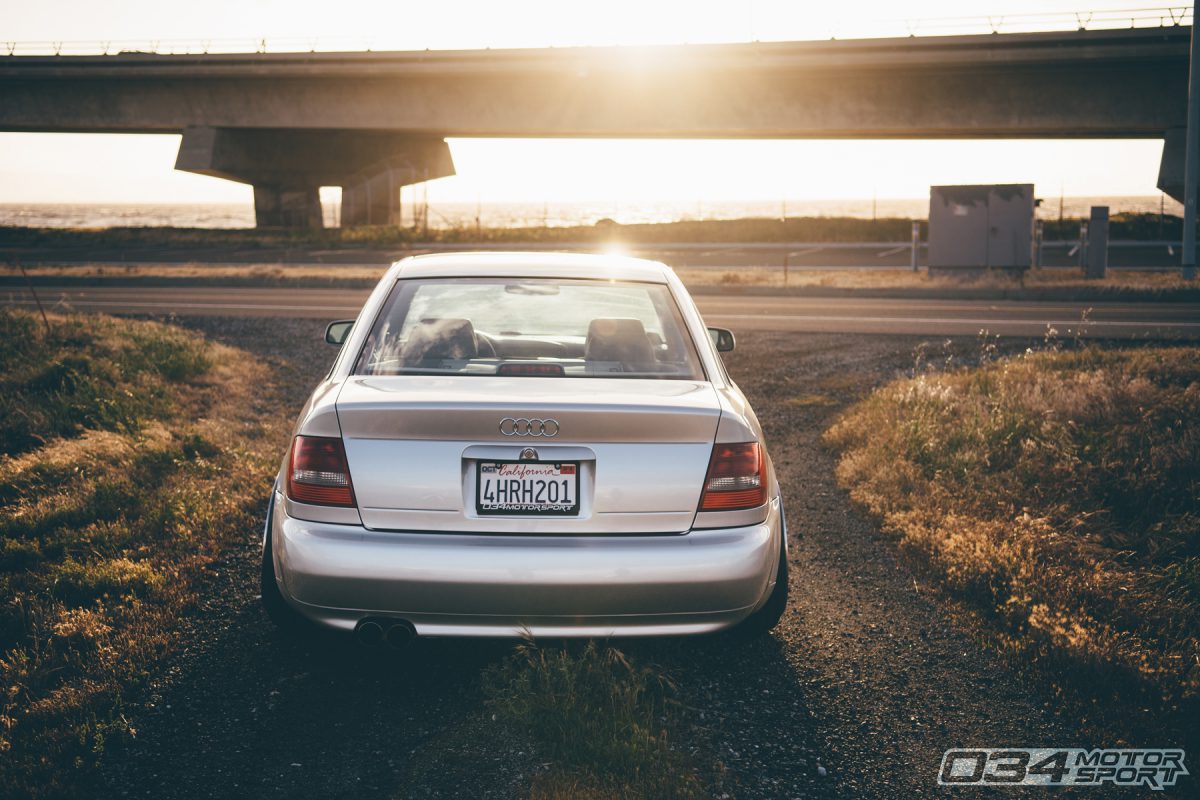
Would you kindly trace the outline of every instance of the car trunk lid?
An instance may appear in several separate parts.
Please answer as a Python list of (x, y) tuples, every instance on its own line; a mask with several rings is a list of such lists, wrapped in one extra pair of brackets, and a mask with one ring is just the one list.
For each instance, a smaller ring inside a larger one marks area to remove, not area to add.
[[(366, 527), (381, 530), (527, 534), (680, 533), (691, 528), (721, 411), (716, 392), (706, 381), (437, 376), (350, 377), (338, 395), (337, 410), (360, 513)], [(476, 503), (479, 464), (520, 460), (532, 448), (538, 462), (578, 463), (579, 509), (575, 516), (514, 515), (494, 516), (479, 513)]]

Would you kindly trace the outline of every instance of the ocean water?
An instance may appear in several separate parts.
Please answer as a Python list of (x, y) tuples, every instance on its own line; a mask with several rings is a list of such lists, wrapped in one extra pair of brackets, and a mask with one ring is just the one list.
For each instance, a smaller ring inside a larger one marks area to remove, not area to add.
[[(697, 201), (494, 203), (429, 203), (430, 228), (560, 226), (590, 225), (607, 218), (623, 224), (713, 219), (843, 216), (869, 219), (875, 217), (926, 218), (928, 211), (928, 198), (863, 200), (857, 199), (765, 201), (724, 203)], [(254, 227), (253, 206), (239, 203), (141, 203), (137, 204), (93, 203), (0, 203), (0, 226), (68, 228), (161, 227), (232, 229)], [(1159, 213), (1160, 207), (1168, 214), (1182, 215), (1182, 205), (1156, 195), (1124, 197), (1068, 197), (1061, 199), (1062, 214), (1067, 217), (1087, 216), (1091, 205), (1109, 205), (1110, 213), (1129, 212)], [(1060, 198), (1045, 198), (1037, 215), (1048, 220), (1060, 214)], [(334, 201), (323, 208), (326, 226), (336, 226), (340, 208)], [(410, 224), (414, 208), (405, 208), (405, 223)]]

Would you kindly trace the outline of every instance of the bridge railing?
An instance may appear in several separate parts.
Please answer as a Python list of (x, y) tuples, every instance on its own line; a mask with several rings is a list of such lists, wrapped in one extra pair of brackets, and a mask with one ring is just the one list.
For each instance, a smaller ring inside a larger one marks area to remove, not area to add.
[[(1066, 12), (1041, 12), (914, 19), (858, 20), (838, 28), (807, 29), (800, 31), (785, 29), (773, 30), (770, 39), (754, 36), (754, 41), (844, 39), (1014, 33), (1166, 27), (1192, 25), (1192, 9), (1190, 5)], [(423, 49), (409, 40), (354, 36), (272, 37), (263, 36), (238, 38), (113, 40), (6, 41), (0, 38), (0, 56), (53, 55), (103, 55), (136, 54), (174, 55), (330, 52), (366, 52)], [(555, 42), (559, 47), (567, 43)]]
[[(1192, 6), (1057, 12), (1037, 12), (906, 20), (903, 23), (909, 36), (922, 36), (973, 33), (1020, 33), (1083, 30), (1107, 30), (1127, 28), (1165, 27), (1192, 24)], [(899, 21), (888, 21), (885, 25), (892, 30), (898, 25)]]

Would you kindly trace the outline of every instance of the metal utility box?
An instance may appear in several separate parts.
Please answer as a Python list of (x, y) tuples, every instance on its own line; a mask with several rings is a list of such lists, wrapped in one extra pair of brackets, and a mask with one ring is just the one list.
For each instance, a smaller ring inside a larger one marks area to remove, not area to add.
[(1026, 270), (1031, 266), (1035, 204), (1033, 184), (931, 186), (928, 241), (929, 267), (934, 270), (975, 269), (990, 269)]
[(1106, 276), (1108, 258), (1109, 206), (1091, 206), (1085, 250), (1085, 273), (1087, 278), (1102, 279)]

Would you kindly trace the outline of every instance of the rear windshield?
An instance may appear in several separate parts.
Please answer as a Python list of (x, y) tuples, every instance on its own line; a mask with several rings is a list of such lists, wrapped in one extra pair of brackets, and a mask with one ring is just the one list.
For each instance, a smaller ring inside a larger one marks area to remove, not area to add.
[(390, 294), (355, 365), (356, 375), (436, 374), (678, 379), (702, 380), (704, 376), (694, 346), (667, 286), (659, 284), (587, 280), (470, 278), (431, 280), (399, 280)]

